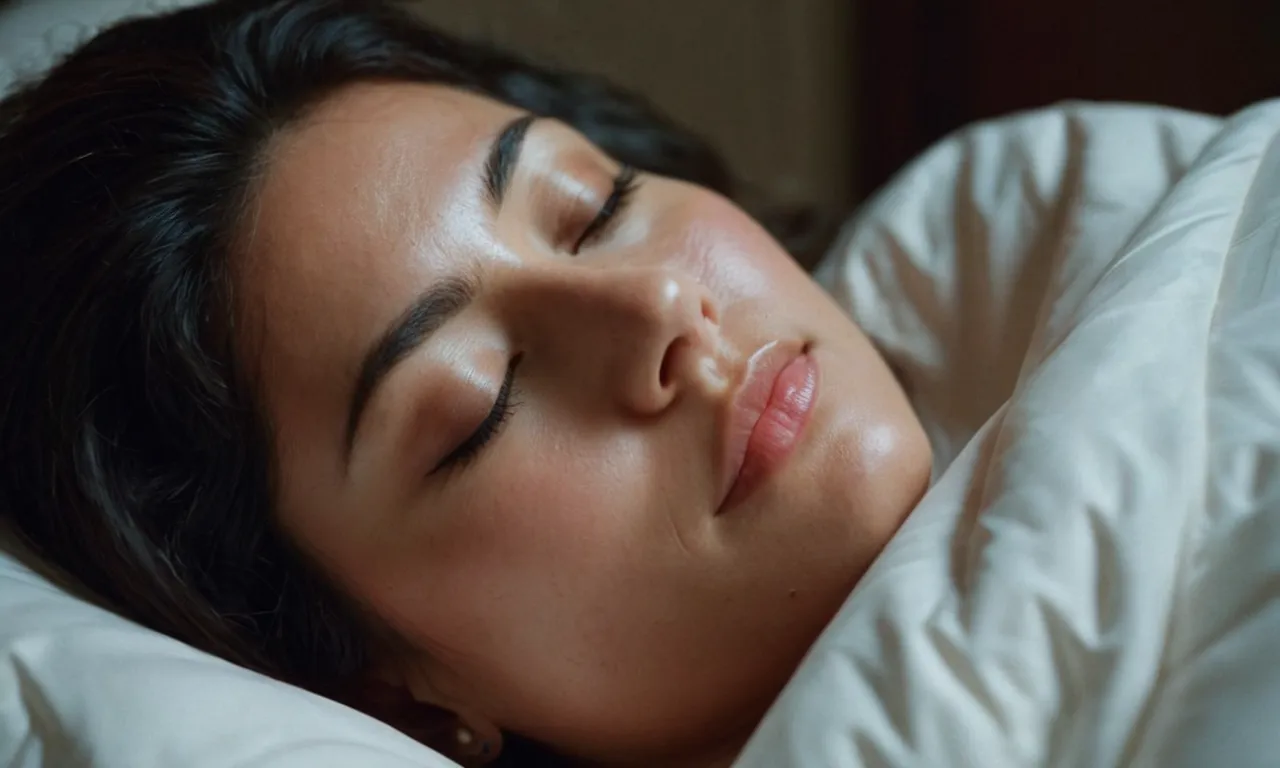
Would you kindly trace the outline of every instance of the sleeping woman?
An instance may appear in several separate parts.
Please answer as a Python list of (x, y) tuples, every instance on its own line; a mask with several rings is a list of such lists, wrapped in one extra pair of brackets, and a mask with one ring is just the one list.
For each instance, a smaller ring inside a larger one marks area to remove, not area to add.
[(927, 488), (932, 451), (903, 391), (870, 342), (764, 228), (734, 202), (729, 174), (713, 153), (632, 98), (591, 79), (555, 72), (441, 34), (386, 2), (362, 0), (226, 0), (110, 28), (0, 106), (0, 509), (32, 544), (123, 615), (215, 655), (359, 708), (465, 764), (709, 767), (729, 765), (820, 632)]

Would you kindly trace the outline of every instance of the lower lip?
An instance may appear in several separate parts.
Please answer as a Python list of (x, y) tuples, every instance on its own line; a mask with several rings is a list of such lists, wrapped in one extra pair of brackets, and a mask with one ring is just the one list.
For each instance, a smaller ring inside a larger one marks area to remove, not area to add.
[(756, 423), (749, 438), (743, 463), (721, 509), (727, 509), (748, 496), (767, 478), (786, 462), (794, 451), (808, 422), (810, 413), (816, 400), (818, 385), (818, 367), (812, 356), (807, 352), (797, 357), (781, 371), (774, 383), (767, 406)]

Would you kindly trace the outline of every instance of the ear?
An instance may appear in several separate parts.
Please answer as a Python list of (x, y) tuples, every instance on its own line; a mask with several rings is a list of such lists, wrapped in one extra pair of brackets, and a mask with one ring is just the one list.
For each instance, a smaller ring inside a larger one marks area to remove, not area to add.
[(374, 664), (359, 685), (356, 705), (361, 711), (392, 726), (429, 747), (466, 766), (480, 766), (490, 763), (502, 753), (503, 737), (500, 727), (469, 707), (440, 696), (425, 674), (415, 664), (402, 662)]

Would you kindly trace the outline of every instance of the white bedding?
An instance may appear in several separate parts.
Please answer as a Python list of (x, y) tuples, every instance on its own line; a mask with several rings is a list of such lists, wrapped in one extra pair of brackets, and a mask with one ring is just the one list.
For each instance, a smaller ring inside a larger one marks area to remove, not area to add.
[(1169, 111), (1076, 105), (970, 129), (929, 153), (866, 210), (821, 268), (822, 277), (907, 375), (939, 450), (937, 482), (845, 604), (738, 761), (739, 768), (874, 766), (1280, 766), (1280, 139), (1280, 101), (1219, 121)]

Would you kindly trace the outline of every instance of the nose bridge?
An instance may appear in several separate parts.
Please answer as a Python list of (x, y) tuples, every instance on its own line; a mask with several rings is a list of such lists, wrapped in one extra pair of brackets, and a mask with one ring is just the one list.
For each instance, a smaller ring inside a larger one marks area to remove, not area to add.
[(679, 332), (676, 326), (687, 324), (694, 318), (690, 305), (695, 291), (687, 279), (668, 269), (653, 267), (634, 267), (604, 273), (599, 284), (600, 300), (609, 311), (615, 312), (625, 321), (635, 321), (643, 328), (663, 332)]
[(642, 265), (601, 267), (562, 263), (529, 267), (513, 280), (511, 298), (519, 313), (516, 326), (525, 346), (547, 353), (537, 356), (552, 366), (561, 398), (571, 398), (578, 407), (594, 401), (609, 401), (638, 414), (656, 414), (672, 403), (695, 375), (695, 360), (715, 349), (717, 313), (707, 290), (691, 276), (665, 266)]
[(701, 285), (690, 277), (670, 268), (653, 266), (594, 268), (571, 265), (558, 265), (541, 271), (536, 278), (546, 303), (544, 309), (561, 314), (570, 322), (588, 324), (589, 328), (610, 329), (610, 335), (650, 332), (662, 336), (682, 333), (684, 327), (694, 327), (710, 309)]

